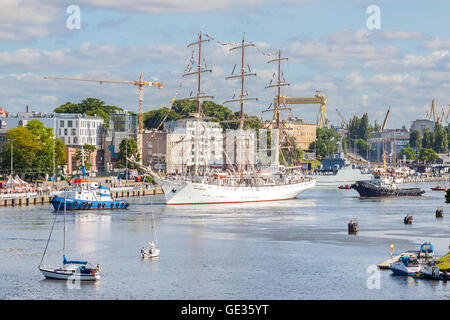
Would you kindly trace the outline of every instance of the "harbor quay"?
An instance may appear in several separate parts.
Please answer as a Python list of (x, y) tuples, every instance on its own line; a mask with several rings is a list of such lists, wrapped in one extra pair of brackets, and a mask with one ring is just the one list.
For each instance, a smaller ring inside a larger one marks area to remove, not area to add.
[[(19, 206), (42, 205), (49, 204), (54, 196), (60, 196), (64, 194), (64, 188), (68, 186), (66, 182), (58, 182), (55, 187), (55, 190), (40, 192), (41, 193), (33, 192), (1, 194), (0, 195), (0, 207), (13, 206), (11, 207)], [(161, 188), (155, 185), (131, 182), (115, 186), (115, 184), (103, 181), (103, 185), (110, 187), (110, 191), (113, 198), (120, 198), (139, 197), (159, 195), (163, 193)], [(105, 179), (98, 179), (97, 177), (96, 181), (100, 182)]]

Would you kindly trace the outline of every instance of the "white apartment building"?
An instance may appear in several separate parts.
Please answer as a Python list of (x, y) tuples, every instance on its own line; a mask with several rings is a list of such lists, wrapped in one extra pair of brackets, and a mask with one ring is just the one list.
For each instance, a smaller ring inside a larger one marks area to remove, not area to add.
[(225, 159), (224, 158), (226, 166), (234, 165), (239, 167), (243, 170), (247, 170), (252, 168), (255, 164), (257, 160), (256, 147), (257, 147), (256, 134), (254, 130), (226, 130), (224, 143)]
[(67, 146), (80, 147), (86, 144), (97, 146), (101, 146), (102, 140), (103, 124), (104, 122), (102, 118), (85, 116), (80, 114), (55, 114), (56, 122), (55, 131), (56, 129), (56, 136), (62, 140)]
[(164, 131), (167, 132), (167, 151), (166, 164), (168, 173), (182, 172), (187, 168), (196, 165), (203, 168), (214, 166), (223, 167), (223, 133), (220, 124), (216, 122), (208, 122), (189, 118), (168, 122), (164, 124)]

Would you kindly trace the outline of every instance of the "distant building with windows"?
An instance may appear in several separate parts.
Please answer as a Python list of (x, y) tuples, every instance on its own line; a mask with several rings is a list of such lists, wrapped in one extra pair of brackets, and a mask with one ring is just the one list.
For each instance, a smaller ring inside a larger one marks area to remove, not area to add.
[(398, 157), (402, 148), (408, 147), (409, 142), (410, 134), (406, 129), (386, 129), (382, 132), (378, 132), (372, 133), (368, 141), (375, 149), (375, 159), (370, 159), (378, 162), (383, 162), (383, 153), (386, 152), (386, 161), (392, 162), (395, 155)]
[(423, 137), (424, 129), (428, 129), (431, 133), (432, 131), (433, 133), (435, 124), (434, 121), (425, 119), (417, 119), (419, 120), (412, 121), (410, 132), (411, 131), (418, 130)]
[(92, 145), (97, 147), (101, 147), (104, 120), (101, 118), (88, 116), (80, 114), (64, 114), (55, 114), (56, 120), (56, 136), (62, 140), (67, 146), (80, 147), (86, 144)]

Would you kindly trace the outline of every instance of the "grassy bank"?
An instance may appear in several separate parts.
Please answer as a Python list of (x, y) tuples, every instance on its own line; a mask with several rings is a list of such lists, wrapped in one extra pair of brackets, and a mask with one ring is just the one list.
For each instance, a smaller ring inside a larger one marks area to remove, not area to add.
[(438, 259), (436, 259), (436, 263), (441, 271), (445, 271), (449, 272), (450, 270), (450, 251), (448, 254)]

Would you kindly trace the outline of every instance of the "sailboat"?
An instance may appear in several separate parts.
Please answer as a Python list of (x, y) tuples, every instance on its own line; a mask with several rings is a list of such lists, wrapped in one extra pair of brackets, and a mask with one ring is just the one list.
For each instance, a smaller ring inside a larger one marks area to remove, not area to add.
[[(52, 227), (43, 256), (39, 265), (39, 269), (43, 275), (47, 278), (65, 280), (69, 280), (94, 281), (100, 279), (100, 268), (98, 264), (96, 267), (94, 267), (86, 261), (69, 260), (66, 255), (66, 201), (64, 201), (64, 222), (63, 243), (63, 265), (60, 267), (56, 267), (46, 266), (42, 264), (53, 230), (58, 215), (56, 212)], [(64, 194), (64, 200), (66, 199), (66, 194)]]
[(160, 250), (156, 235), (156, 230), (154, 221), (153, 210), (151, 212), (152, 217), (151, 222), (152, 220), (152, 235), (153, 241), (149, 242), (149, 248), (147, 249), (142, 248), (141, 250), (141, 254), (142, 258), (154, 258), (159, 256)]

